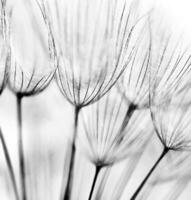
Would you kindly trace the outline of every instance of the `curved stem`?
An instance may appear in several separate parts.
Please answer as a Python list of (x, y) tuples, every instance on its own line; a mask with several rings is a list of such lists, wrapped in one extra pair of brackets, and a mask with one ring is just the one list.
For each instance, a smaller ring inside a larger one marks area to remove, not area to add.
[(8, 167), (8, 169), (12, 183), (14, 192), (15, 194), (15, 199), (18, 200), (19, 200), (19, 196), (17, 187), (16, 180), (12, 164), (10, 157), (9, 151), (8, 151), (6, 143), (2, 132), (0, 128), (0, 138), (2, 145), (5, 157), (6, 162)]
[(168, 152), (169, 150), (168, 148), (164, 148), (163, 152), (161, 154), (158, 159), (148, 173), (139, 186), (133, 195), (130, 199), (131, 200), (135, 200), (138, 195), (149, 178), (153, 172), (160, 162)]
[(63, 199), (64, 200), (69, 200), (71, 195), (71, 190), (73, 182), (74, 167), (76, 151), (76, 147), (75, 145), (77, 133), (78, 121), (80, 109), (81, 108), (77, 106), (75, 107), (74, 126), (74, 130), (73, 135), (71, 148), (71, 152), (69, 164), (69, 169), (67, 182), (66, 187), (65, 193)]
[(95, 174), (93, 180), (90, 192), (88, 200), (91, 200), (93, 193), (96, 182), (100, 171), (102, 168), (102, 166), (96, 166)]
[(21, 187), (22, 195), (21, 199), (23, 200), (27, 200), (26, 191), (26, 179), (25, 164), (24, 151), (23, 144), (22, 127), (22, 96), (18, 94), (17, 95), (17, 112), (18, 128), (18, 140), (19, 156), (20, 173)]

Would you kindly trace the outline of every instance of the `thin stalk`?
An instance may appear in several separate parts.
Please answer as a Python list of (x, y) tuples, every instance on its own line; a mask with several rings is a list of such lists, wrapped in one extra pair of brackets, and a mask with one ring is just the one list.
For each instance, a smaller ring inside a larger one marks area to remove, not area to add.
[(131, 118), (133, 114), (137, 108), (137, 106), (132, 103), (131, 103), (128, 108), (125, 116), (121, 127), (120, 132), (123, 132), (127, 125), (128, 125), (129, 121)]
[(2, 145), (5, 157), (6, 162), (8, 167), (8, 169), (10, 176), (13, 187), (14, 192), (15, 196), (15, 199), (18, 200), (19, 200), (19, 196), (17, 187), (16, 180), (12, 164), (10, 157), (10, 156), (5, 140), (2, 132), (0, 128), (0, 138)]
[(128, 124), (131, 118), (135, 111), (136, 111), (137, 107), (135, 104), (131, 103), (128, 108), (125, 115), (124, 119), (123, 119), (121, 127), (119, 133), (120, 131), (121, 136), (120, 134), (120, 137), (117, 138), (118, 142), (119, 145), (123, 140), (125, 135), (124, 132), (124, 131)]
[(97, 165), (96, 168), (95, 173), (92, 184), (89, 196), (88, 200), (91, 200), (93, 193), (96, 182), (98, 177), (99, 173), (103, 166)]
[(63, 199), (64, 200), (69, 200), (71, 195), (71, 190), (73, 182), (74, 167), (76, 151), (76, 147), (75, 145), (77, 133), (78, 121), (80, 109), (80, 107), (76, 106), (75, 108), (74, 125), (74, 129), (72, 141), (71, 154), (70, 156), (69, 167), (68, 177), (66, 187), (65, 193)]
[[(119, 137), (119, 141), (118, 141), (119, 143), (122, 142), (122, 141), (124, 137), (123, 131), (124, 131), (128, 124), (134, 112), (136, 111), (137, 107), (135, 104), (131, 103), (130, 104), (127, 110), (124, 118), (122, 122), (121, 128), (120, 129), (121, 137)], [(100, 199), (104, 190), (103, 187), (104, 189), (105, 185), (104, 183), (106, 182), (106, 178), (107, 179), (110, 172), (111, 167), (110, 165), (109, 171), (107, 168), (107, 170), (104, 174), (104, 176), (99, 187), (97, 197), (96, 195), (96, 199)]]
[(24, 151), (23, 144), (22, 127), (22, 96), (18, 94), (17, 95), (17, 112), (18, 128), (18, 140), (19, 156), (19, 160), (20, 172), (21, 188), (21, 200), (27, 200), (26, 191), (26, 179), (25, 164)]
[(169, 150), (168, 148), (164, 148), (163, 152), (161, 154), (158, 159), (148, 173), (139, 186), (135, 192), (130, 199), (131, 200), (135, 200), (138, 195), (149, 178), (153, 172), (160, 162), (168, 152)]
[(95, 198), (95, 200), (97, 200), (101, 199), (103, 195), (103, 191), (105, 191), (107, 181), (110, 174), (111, 173), (112, 165), (108, 165), (106, 169), (104, 170), (103, 175), (102, 177), (99, 185), (97, 191)]

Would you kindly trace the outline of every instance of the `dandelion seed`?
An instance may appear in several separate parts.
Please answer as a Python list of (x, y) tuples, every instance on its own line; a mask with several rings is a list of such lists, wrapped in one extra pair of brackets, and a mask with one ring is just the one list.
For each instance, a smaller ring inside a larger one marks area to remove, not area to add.
[(141, 145), (141, 144), (148, 136), (151, 130), (145, 130), (145, 126), (149, 121), (149, 112), (143, 111), (135, 111), (134, 115), (130, 119), (126, 125), (124, 124), (126, 116), (126, 111), (128, 108), (126, 102), (122, 96), (116, 96), (116, 93), (111, 92), (105, 97), (96, 103), (82, 111), (83, 119), (79, 125), (79, 133), (83, 134), (78, 136), (81, 142), (86, 141), (87, 143), (85, 152), (90, 161), (95, 165), (96, 169), (95, 176), (89, 198), (90, 200), (91, 198), (97, 177), (101, 169), (104, 167), (110, 166), (119, 161), (134, 153), (136, 147)]
[[(41, 26), (41, 31), (44, 36), (43, 41), (39, 37), (38, 33), (33, 29), (32, 23), (32, 19), (30, 15), (30, 12), (26, 12), (26, 7), (18, 3), (14, 10), (12, 14), (13, 16), (11, 24), (10, 47), (11, 45), (11, 64), (10, 66), (8, 83), (10, 90), (16, 95), (17, 103), (18, 134), (19, 132), (18, 138), (19, 158), (20, 170), (21, 192), (21, 200), (27, 200), (26, 176), (25, 163), (24, 147), (23, 143), (22, 124), (22, 101), (23, 97), (27, 97), (39, 94), (41, 92), (47, 88), (55, 73), (55, 65), (50, 56), (49, 37), (47, 29), (44, 25), (43, 20)], [(25, 19), (24, 23), (19, 17), (21, 11)]]
[(134, 11), (133, 8), (128, 9), (125, 0), (122, 5), (116, 1), (99, 1), (94, 4), (90, 3), (88, 0), (83, 2), (79, 0), (77, 1), (74, 0), (74, 3), (68, 3), (65, 7), (65, 14), (63, 19), (63, 23), (65, 26), (65, 32), (64, 32), (60, 42), (64, 43), (61, 47), (60, 54), (58, 60), (58, 69), (57, 80), (62, 93), (67, 98), (69, 102), (75, 106), (82, 107), (86, 106), (98, 100), (112, 87), (126, 67), (130, 59), (136, 44), (133, 43), (136, 37), (133, 34), (136, 28), (138, 22), (138, 18), (132, 17)]
[(118, 88), (120, 93), (123, 94), (129, 104), (130, 103), (136, 106), (136, 109), (144, 109), (149, 108), (149, 66), (151, 50), (151, 44), (147, 24), (146, 24), (140, 32), (142, 32), (137, 40), (137, 44), (135, 47), (134, 52), (126, 70), (123, 74), (121, 78), (119, 79)]
[(170, 36), (166, 37), (163, 35), (163, 40), (160, 44), (159, 54), (154, 55), (152, 56), (151, 73), (150, 96), (150, 106), (151, 114), (154, 126), (157, 134), (163, 145), (169, 149), (174, 150), (183, 150), (189, 148), (190, 143), (189, 132), (190, 111), (190, 107), (188, 103), (189, 87), (188, 88), (189, 83), (191, 66), (191, 61), (190, 56), (188, 50), (181, 50), (181, 46), (174, 42)]
[(53, 30), (56, 36), (54, 38), (57, 42), (56, 46), (58, 67), (57, 74), (57, 82), (62, 93), (65, 97), (75, 108), (75, 113), (74, 132), (72, 138), (72, 147), (71, 160), (69, 169), (68, 182), (64, 199), (69, 199), (72, 182), (74, 157), (75, 157), (75, 143), (77, 131), (78, 117), (79, 111), (84, 107), (96, 102), (110, 90), (124, 71), (129, 62), (134, 49), (137, 34), (136, 32), (139, 26), (140, 19), (136, 13), (136, 7), (133, 2), (129, 9), (126, 0), (121, 1), (111, 0), (91, 2), (88, 0), (84, 1), (78, 0), (73, 0), (72, 2), (65, 1), (59, 4), (62, 9), (57, 7), (57, 20), (58, 24), (52, 23)]
[[(9, 37), (9, 31), (11, 13), (7, 13), (6, 2), (7, 4), (6, 0), (1, 0), (0, 3), (0, 95), (7, 83), (8, 73), (10, 65), (10, 50), (8, 41)], [(16, 181), (15, 175), (12, 164), (9, 152), (7, 146), (7, 145), (2, 132), (0, 128), (0, 139), (2, 146), (6, 162), (10, 176), (12, 184), (15, 197), (16, 200), (19, 200), (19, 195), (17, 186)]]
[(152, 119), (157, 135), (163, 145), (163, 150), (160, 156), (148, 173), (134, 193), (131, 198), (131, 200), (135, 200), (143, 187), (146, 183), (153, 172), (161, 161), (166, 155), (170, 150), (179, 151), (186, 150), (190, 150), (190, 133), (191, 127), (189, 126), (190, 120), (190, 109), (185, 102), (187, 102), (186, 94), (187, 94), (189, 88), (187, 86), (190, 75), (191, 64), (190, 61), (190, 56), (188, 50), (182, 50), (179, 41), (178, 43), (174, 42), (173, 38), (165, 33), (162, 32), (162, 36), (158, 41), (154, 40), (151, 33), (152, 46), (151, 44), (152, 52), (152, 59), (150, 70), (150, 89), (149, 93), (150, 103), (150, 107)]
[(8, 74), (10, 62), (10, 51), (8, 42), (9, 34), (10, 17), (7, 12), (6, 9), (6, 1), (2, 1), (4, 0), (0, 1), (0, 38), (0, 94), (1, 94), (5, 86), (6, 86)]

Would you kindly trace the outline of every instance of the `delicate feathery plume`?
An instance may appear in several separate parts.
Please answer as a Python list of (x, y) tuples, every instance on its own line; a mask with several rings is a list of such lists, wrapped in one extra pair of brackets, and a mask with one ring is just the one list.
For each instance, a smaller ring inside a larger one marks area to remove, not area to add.
[(189, 100), (191, 69), (191, 57), (190, 53), (187, 49), (183, 51), (177, 42), (176, 44), (171, 36), (166, 37), (163, 35), (160, 41), (160, 48), (157, 55), (154, 50), (155, 44), (153, 44), (153, 53), (151, 66), (150, 77), (150, 105), (151, 115), (156, 132), (158, 136), (164, 147), (173, 150), (183, 150), (189, 148), (190, 143), (189, 134), (190, 109)]
[(188, 49), (182, 50), (182, 46), (179, 41), (175, 43), (175, 38), (168, 34), (164, 32), (157, 38), (153, 37), (153, 31), (151, 35), (152, 46), (151, 44), (152, 52), (150, 67), (150, 75), (149, 98), (150, 107), (152, 120), (154, 125), (155, 131), (163, 146), (163, 151), (159, 158), (143, 180), (131, 198), (131, 200), (137, 199), (136, 198), (151, 175), (160, 162), (166, 155), (170, 150), (179, 151), (185, 150), (189, 150), (191, 146), (191, 139), (190, 134), (191, 128), (190, 124), (191, 108), (187, 103), (188, 101), (189, 87), (190, 83), (191, 57)]
[[(191, 144), (191, 139), (190, 134), (189, 132), (191, 128), (189, 125), (191, 118), (190, 116), (191, 112), (190, 106), (186, 106), (183, 103), (185, 98), (181, 96), (185, 96), (187, 95), (183, 95), (179, 96), (172, 96), (171, 100), (168, 96), (168, 102), (162, 102), (162, 104), (160, 104), (152, 105), (151, 112), (153, 123), (157, 134), (164, 147), (169, 149), (171, 150), (180, 151), (189, 149)], [(188, 92), (187, 90), (184, 92)]]
[[(34, 32), (36, 31), (31, 29), (31, 40), (28, 40), (28, 36), (27, 27), (23, 27), (23, 34), (20, 35), (19, 26), (23, 26), (22, 22), (19, 22), (19, 18), (17, 22), (12, 21), (11, 44), (11, 65), (9, 77), (9, 87), (13, 92), (22, 97), (24, 97), (36, 95), (43, 91), (47, 87), (54, 76), (56, 68), (54, 62), (51, 58), (52, 52), (53, 50), (49, 48), (48, 44), (50, 41), (48, 37), (48, 33), (46, 29), (42, 30), (47, 37), (44, 37), (44, 41), (40, 40), (39, 42), (38, 34)], [(24, 24), (27, 25), (27, 22)], [(12, 26), (17, 25), (14, 27)], [(22, 38), (22, 43), (21, 41)]]
[[(5, 0), (1, 0), (0, 3), (0, 94), (2, 93), (7, 83), (9, 69), (10, 67), (10, 49), (9, 42), (10, 26), (11, 10), (9, 13), (7, 10), (7, 1)], [(0, 130), (0, 139), (5, 158), (5, 159), (8, 169), (11, 181), (12, 184), (15, 197), (16, 200), (19, 200), (19, 194), (16, 182), (16, 179), (13, 167), (10, 156), (5, 139), (1, 129)]]
[[(40, 12), (36, 4), (34, 5), (31, 0), (31, 8), (37, 11), (34, 16), (30, 16), (31, 12), (27, 11), (27, 6), (23, 2), (16, 5), (12, 13), (11, 29), (10, 34), (11, 59), (8, 82), (9, 87), (12, 92), (16, 95), (17, 103), (18, 134), (19, 162), (20, 167), (21, 195), (21, 200), (27, 200), (26, 179), (25, 163), (23, 142), (22, 135), (22, 102), (23, 98), (36, 95), (45, 90), (50, 83), (54, 76), (56, 68), (55, 64), (50, 55), (52, 55), (52, 49), (50, 49), (50, 42), (51, 42), (47, 28), (45, 25)], [(35, 20), (35, 16), (38, 20), (39, 30), (34, 29), (33, 25)], [(20, 12), (22, 12), (22, 18), (20, 18)]]
[[(121, 198), (123, 195), (126, 187), (131, 179), (131, 178), (137, 167), (142, 157), (142, 156), (145, 152), (149, 143), (150, 143), (153, 138), (153, 131), (151, 131), (147, 138), (145, 138), (143, 142), (140, 143), (139, 148), (134, 148), (134, 152), (130, 155), (129, 154), (125, 162), (126, 164), (123, 170), (120, 175), (115, 182), (115, 187), (114, 185), (115, 190), (114, 190), (108, 194), (108, 189), (110, 188), (110, 184), (107, 185), (108, 178), (110, 174), (111, 168), (113, 166), (108, 166), (105, 170), (103, 176), (102, 174), (101, 180), (99, 183), (94, 199), (101, 199), (106, 198), (105, 194), (106, 196), (107, 194), (107, 198), (111, 198), (114, 200), (116, 200), (121, 199)], [(146, 128), (145, 131), (146, 133)]]
[[(149, 108), (149, 65), (151, 49), (151, 44), (149, 31), (147, 22), (145, 25), (147, 25), (142, 28), (141, 33), (137, 39), (137, 44), (134, 49), (134, 52), (129, 63), (127, 68), (122, 75), (117, 83), (117, 88), (119, 93), (123, 96), (127, 103), (128, 107), (127, 112), (126, 110), (125, 124), (127, 125), (129, 121), (133, 114), (136, 110), (147, 109)], [(129, 179), (124, 177), (122, 182), (121, 180), (121, 185), (117, 184), (118, 190), (114, 191), (112, 198), (119, 199), (122, 194), (123, 188), (127, 185), (123, 182), (128, 182)], [(138, 161), (140, 159), (137, 159), (137, 163)], [(147, 142), (144, 143), (148, 143), (148, 140)]]
[[(150, 24), (151, 47), (152, 49), (151, 53), (152, 53), (150, 61), (150, 71), (149, 69), (150, 77), (150, 104), (151, 106), (153, 101), (155, 105), (158, 102), (162, 103), (164, 102), (168, 102), (168, 99), (174, 95), (175, 96), (185, 90), (185, 89), (190, 87), (191, 56), (190, 52), (191, 52), (190, 46), (185, 46), (182, 38), (172, 34), (172, 33), (162, 29), (164, 29), (161, 24), (161, 29), (155, 28), (153, 24)], [(184, 98), (185, 102), (184, 103), (188, 102), (186, 98)]]
[(135, 111), (135, 113), (126, 124), (126, 111), (128, 108), (123, 96), (116, 95), (116, 91), (112, 92), (99, 101), (92, 105), (86, 108), (82, 112), (82, 119), (79, 124), (79, 140), (83, 143), (86, 150), (84, 151), (89, 159), (94, 165), (96, 169), (94, 178), (89, 196), (89, 200), (93, 197), (92, 196), (97, 177), (101, 169), (104, 167), (110, 166), (134, 153), (134, 150), (139, 146), (145, 141), (152, 129), (151, 125), (146, 131), (145, 127), (148, 122), (150, 122), (150, 116), (148, 111)]
[(131, 104), (136, 109), (145, 109), (149, 108), (149, 66), (151, 50), (151, 44), (149, 31), (148, 24), (143, 28), (141, 32), (140, 37), (137, 41), (138, 45), (135, 46), (134, 53), (132, 56), (131, 60), (128, 65), (129, 65), (125, 71), (122, 75), (117, 84), (118, 89), (121, 94), (123, 94), (129, 104)]
[(135, 14), (135, 7), (134, 2), (129, 8), (125, 0), (119, 2), (115, 0), (111, 1), (97, 1), (93, 3), (88, 0), (84, 1), (74, 0), (74, 3), (66, 2), (63, 19), (63, 32), (60, 41), (60, 52), (58, 56), (58, 67), (57, 80), (61, 91), (68, 101), (75, 106), (80, 108), (88, 105), (98, 100), (113, 86), (126, 67), (129, 62), (138, 40), (138, 24), (141, 20)]
[(10, 11), (9, 15), (6, 9), (6, 0), (1, 0), (0, 3), (0, 95), (6, 85), (7, 81), (8, 73), (10, 62), (10, 52), (8, 40), (9, 36), (9, 30), (11, 13)]
[(137, 13), (138, 1), (134, 1), (130, 6), (126, 0), (119, 1), (115, 0), (93, 1), (87, 0), (73, 0), (71, 1), (63, 1), (56, 4), (56, 17), (52, 18), (51, 28), (54, 38), (58, 68), (56, 77), (59, 88), (66, 99), (75, 107), (74, 130), (72, 137), (71, 148), (71, 161), (69, 165), (69, 171), (68, 180), (65, 191), (62, 192), (64, 196), (63, 199), (69, 199), (71, 189), (73, 172), (73, 168), (75, 157), (75, 143), (77, 131), (78, 118), (81, 108), (89, 105), (97, 101), (109, 91), (113, 86), (127, 67), (136, 46), (138, 38), (138, 33), (142, 24), (142, 18)]

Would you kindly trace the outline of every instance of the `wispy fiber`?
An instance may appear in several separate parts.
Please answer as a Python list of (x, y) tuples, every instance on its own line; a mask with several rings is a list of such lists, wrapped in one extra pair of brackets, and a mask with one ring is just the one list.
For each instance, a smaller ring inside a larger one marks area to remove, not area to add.
[[(52, 61), (50, 56), (49, 41), (49, 37), (47, 29), (44, 27), (44, 22), (42, 21), (41, 31), (44, 33), (44, 39), (47, 46), (45, 50), (44, 46), (39, 41), (39, 36), (35, 31), (31, 25), (31, 17), (29, 13), (23, 5), (18, 3), (14, 9), (12, 15), (10, 38), (9, 40), (11, 51), (10, 58), (11, 56), (8, 82), (9, 88), (15, 95), (17, 100), (18, 140), (19, 164), (20, 170), (21, 196), (21, 200), (26, 200), (30, 197), (27, 196), (27, 177), (25, 157), (25, 150), (23, 142), (22, 123), (23, 122), (22, 115), (22, 101), (24, 97), (28, 97), (33, 96), (38, 94), (47, 88), (54, 76), (55, 70), (54, 62)], [(18, 18), (18, 12), (22, 12), (23, 16), (25, 16), (25, 23), (23, 24), (21, 19)], [(31, 33), (31, 40), (27, 40), (30, 35)]]
[[(71, 145), (71, 160), (69, 170), (68, 184), (67, 185), (64, 199), (68, 199), (70, 195), (71, 191), (73, 172), (73, 168), (75, 157), (75, 145), (77, 130), (78, 112), (84, 107), (97, 101), (111, 89), (124, 71), (130, 61), (133, 52), (136, 45), (137, 37), (139, 31), (142, 18), (137, 15), (137, 1), (128, 6), (126, 0), (120, 1), (113, 0), (111, 1), (106, 0), (93, 2), (88, 0), (83, 1), (79, 0), (73, 0), (72, 2), (64, 1), (55, 5), (57, 9), (57, 21), (52, 20), (53, 33), (58, 32), (59, 38), (56, 33), (55, 39), (56, 43), (58, 68), (57, 73), (57, 82), (62, 93), (65, 97), (75, 108), (75, 119)], [(56, 23), (58, 22), (60, 27), (58, 28)]]
[(151, 53), (151, 43), (148, 28), (148, 23), (145, 22), (145, 25), (141, 31), (141, 33), (138, 39), (137, 40), (137, 44), (135, 47), (134, 52), (130, 61), (127, 68), (119, 80), (119, 84), (118, 82), (117, 85), (119, 92), (123, 94), (127, 101), (128, 102), (136, 106), (137, 109), (144, 109), (149, 108), (149, 68)]
[[(90, 200), (92, 194), (95, 182), (98, 174), (100, 170), (104, 167), (110, 166), (119, 161), (133, 154), (134, 150), (139, 146), (141, 147), (141, 143), (145, 140), (150, 132), (149, 128), (145, 133), (144, 127), (147, 123), (150, 118), (146, 111), (135, 111), (133, 115), (129, 119), (129, 115), (127, 115), (129, 109), (123, 96), (115, 96), (116, 92), (115, 90), (110, 92), (107, 96), (91, 106), (85, 109), (82, 113), (82, 120), (80, 124), (79, 130), (80, 136), (79, 135), (80, 140), (85, 146), (85, 153), (90, 161), (93, 163), (96, 169), (95, 174), (94, 180), (92, 185), (92, 189), (90, 193)], [(87, 144), (84, 144), (86, 140)]]
[(182, 51), (178, 43), (174, 42), (170, 35), (166, 35), (162, 33), (162, 37), (156, 42), (159, 42), (158, 47), (153, 41), (153, 34), (151, 30), (151, 44), (152, 52), (150, 70), (150, 89), (149, 93), (151, 113), (152, 118), (155, 129), (158, 136), (163, 145), (163, 150), (161, 154), (153, 166), (142, 181), (139, 186), (135, 191), (130, 200), (135, 200), (142, 189), (157, 166), (170, 150), (174, 150), (178, 151), (183, 150), (189, 150), (190, 146), (190, 112), (190, 107), (184, 105), (185, 95), (189, 89), (185, 89), (185, 85), (187, 85), (185, 81), (189, 81), (190, 67), (190, 56), (187, 52), (187, 49)]
[(8, 40), (9, 39), (10, 23), (10, 18), (9, 14), (12, 15), (9, 13), (8, 15), (6, 8), (6, 0), (1, 0), (0, 3), (0, 94), (1, 94), (6, 85), (8, 76), (8, 73), (10, 65), (10, 52)]

